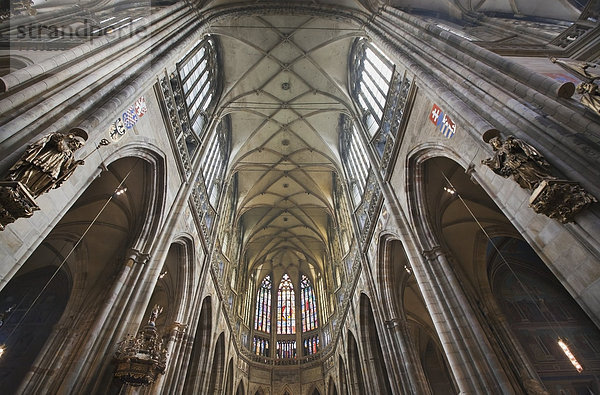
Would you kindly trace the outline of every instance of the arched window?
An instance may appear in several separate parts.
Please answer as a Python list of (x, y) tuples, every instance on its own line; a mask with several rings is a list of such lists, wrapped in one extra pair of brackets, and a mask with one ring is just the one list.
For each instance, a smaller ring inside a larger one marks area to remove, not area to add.
[(393, 63), (372, 43), (363, 39), (357, 41), (354, 45), (352, 53), (351, 73), (352, 83), (352, 93), (364, 123), (371, 136), (375, 134), (382, 122), (385, 105), (390, 83), (393, 73)]
[(295, 334), (295, 297), (292, 282), (288, 274), (286, 272), (282, 277), (278, 291), (278, 300), (277, 323), (277, 334)]
[(217, 87), (216, 46), (214, 39), (208, 35), (177, 64), (180, 79), (182, 84), (185, 101), (188, 110), (191, 127), (196, 135), (201, 136), (207, 119), (207, 113), (211, 106), (215, 100)]
[(227, 116), (218, 124), (209, 141), (207, 150), (204, 152), (201, 164), (203, 171), (203, 176), (207, 195), (211, 205), (215, 206), (223, 181), (230, 149), (230, 118)]
[(302, 332), (310, 331), (316, 329), (318, 325), (317, 312), (317, 306), (315, 294), (314, 290), (307, 276), (302, 275), (301, 280), (301, 292), (302, 314)]
[(260, 286), (257, 294), (255, 322), (255, 330), (261, 331), (266, 333), (270, 333), (271, 319), (271, 294), (272, 284), (270, 275), (266, 275)]
[(360, 200), (365, 188), (370, 169), (370, 165), (363, 146), (360, 141), (358, 129), (354, 122), (346, 115), (341, 115), (340, 122), (340, 133), (339, 138), (342, 161), (348, 180), (350, 180), (349, 185), (350, 190), (355, 206), (359, 204)]

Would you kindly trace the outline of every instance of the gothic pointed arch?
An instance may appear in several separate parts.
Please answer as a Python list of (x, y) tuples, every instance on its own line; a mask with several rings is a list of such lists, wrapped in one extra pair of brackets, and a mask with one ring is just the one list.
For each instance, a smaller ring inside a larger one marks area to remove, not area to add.
[[(49, 337), (42, 348), (32, 348), (26, 353), (34, 364), (23, 367), (34, 370), (21, 391), (55, 391), (66, 378), (71, 369), (78, 369), (83, 363), (94, 373), (76, 384), (82, 388), (89, 388), (101, 382), (106, 382), (106, 373), (109, 368), (108, 361), (97, 360), (86, 362), (93, 357), (84, 352), (75, 359), (70, 353), (72, 349), (88, 350), (95, 346), (106, 347), (117, 339), (97, 338), (85, 339), (74, 334), (86, 332), (95, 321), (104, 317), (104, 310), (114, 307), (104, 303), (110, 291), (120, 296), (124, 291), (121, 283), (113, 283), (117, 277), (129, 272), (129, 268), (146, 262), (148, 256), (137, 248), (147, 245), (146, 238), (156, 230), (159, 215), (149, 221), (145, 217), (160, 208), (160, 193), (153, 190), (164, 176), (161, 172), (160, 157), (155, 151), (138, 149), (125, 152), (136, 156), (110, 157), (109, 164), (99, 177), (92, 181), (21, 267), (17, 276), (47, 265), (57, 273), (48, 277), (48, 287), (52, 286), (52, 277), (62, 278), (61, 272), (68, 273), (70, 290), (63, 316), (49, 333)], [(55, 375), (52, 382), (44, 381), (44, 376), (38, 373), (59, 361), (66, 367)], [(101, 324), (117, 327), (124, 324), (123, 316), (112, 316), (111, 320)], [(17, 375), (11, 375), (6, 383), (19, 380)], [(32, 294), (37, 295), (44, 287), (32, 290)], [(33, 318), (28, 314), (23, 323)]]
[(236, 391), (235, 395), (245, 395), (245, 392), (243, 380), (240, 380)]
[(363, 371), (361, 361), (358, 345), (352, 332), (348, 331), (347, 338), (347, 352), (348, 358), (349, 374), (351, 393), (361, 394), (366, 394), (366, 390)]
[(333, 377), (330, 377), (328, 383), (327, 395), (338, 395), (338, 393), (336, 385), (334, 381)]
[(220, 394), (224, 389), (225, 361), (225, 346), (224, 333), (222, 332), (218, 338), (213, 349), (213, 357), (211, 367), (211, 371), (207, 387), (210, 394)]
[[(460, 164), (449, 158), (437, 156), (432, 151), (430, 157), (423, 160), (420, 174), (425, 176), (421, 185), (420, 201), (424, 210), (420, 213), (422, 236), (433, 247), (432, 254), (444, 257), (464, 285), (464, 290), (479, 308), (473, 311), (479, 322), (486, 322), (485, 329), (491, 321), (496, 330), (492, 332), (485, 330), (487, 336), (494, 339), (491, 343), (498, 360), (516, 388), (534, 387), (559, 388), (563, 391), (574, 391), (578, 384), (565, 378), (570, 375), (565, 369), (563, 374), (543, 369), (540, 364), (544, 350), (554, 350), (557, 355), (557, 363), (565, 363), (565, 357), (557, 343), (560, 332), (568, 333), (570, 325), (565, 322), (557, 325), (551, 307), (546, 315), (537, 313), (538, 324), (545, 322), (552, 334), (537, 336), (533, 328), (530, 337), (519, 337), (505, 325), (507, 311), (500, 312), (491, 291), (489, 267), (486, 256), (495, 250), (497, 258), (511, 266), (509, 260), (501, 253), (497, 253), (499, 246), (493, 241), (514, 240), (542, 269), (546, 266), (507, 217), (482, 187), (473, 184)], [(504, 286), (512, 282), (512, 294), (532, 295), (524, 281), (518, 281), (519, 275), (511, 278), (505, 269)], [(542, 309), (539, 298), (535, 297), (528, 302), (530, 308)], [(531, 279), (531, 273), (526, 270), (520, 275), (525, 279)], [(430, 360), (432, 364), (439, 365), (441, 357), (437, 357), (438, 361)], [(597, 331), (592, 324), (589, 328), (592, 334)], [(521, 263), (512, 263), (517, 267), (526, 267)], [(596, 372), (592, 369), (589, 374), (596, 376)], [(536, 347), (537, 352), (530, 351), (531, 347)], [(536, 279), (541, 281), (542, 277), (537, 275)], [(434, 346), (436, 342), (429, 342), (430, 346)], [(556, 310), (561, 304), (556, 302)], [(553, 352), (549, 351), (547, 359)], [(570, 362), (565, 364), (566, 370)], [(532, 321), (532, 328), (536, 326)]]
[(233, 356), (229, 361), (227, 368), (225, 379), (226, 380), (225, 389), (225, 394), (232, 394), (234, 389), (233, 388), (234, 379)]
[(370, 300), (366, 294), (362, 293), (360, 296), (360, 314), (361, 340), (363, 348), (367, 354), (367, 359), (373, 361), (371, 375), (376, 381), (370, 385), (379, 393), (392, 393), (388, 373), (386, 366), (386, 362), (376, 324)]
[(202, 303), (199, 317), (194, 335), (194, 340), (184, 386), (186, 394), (191, 394), (198, 393), (201, 389), (202, 384), (207, 376), (207, 369), (209, 354), (210, 340), (212, 336), (212, 300), (210, 296), (206, 296)]

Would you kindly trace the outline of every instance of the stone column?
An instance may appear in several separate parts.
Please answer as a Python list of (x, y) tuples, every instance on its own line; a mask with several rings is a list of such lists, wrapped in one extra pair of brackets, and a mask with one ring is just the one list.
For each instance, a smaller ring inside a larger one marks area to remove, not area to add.
[(398, 318), (393, 318), (384, 322), (387, 330), (387, 335), (390, 339), (391, 350), (388, 352), (398, 357), (396, 365), (400, 370), (401, 383), (400, 384), (400, 393), (425, 394), (423, 395), (431, 394), (431, 390), (429, 386), (413, 343), (411, 340), (406, 320)]
[(105, 301), (98, 314), (92, 326), (86, 333), (86, 341), (75, 358), (70, 362), (70, 370), (60, 386), (59, 392), (70, 392), (77, 388), (81, 390), (95, 383), (97, 386), (100, 381), (97, 373), (101, 366), (106, 364), (107, 350), (112, 343), (113, 336), (119, 327), (126, 324), (119, 319), (124, 312), (119, 307), (127, 306), (127, 301), (135, 288), (135, 283), (140, 274), (142, 266), (149, 261), (149, 255), (136, 250), (130, 250), (127, 261), (118, 274), (110, 290), (105, 296)]
[[(171, 326), (168, 336), (167, 344), (168, 360), (165, 374), (160, 376), (156, 383), (153, 386), (153, 392), (168, 394), (182, 393), (183, 390), (181, 380), (178, 380), (181, 371), (186, 371), (188, 366), (181, 366), (186, 362), (185, 354), (187, 351), (187, 345), (189, 338), (186, 333), (187, 329), (187, 324), (176, 322)], [(164, 340), (166, 336), (163, 336), (163, 342)]]
[(436, 246), (423, 252), (424, 262), (413, 262), (413, 269), (417, 281), (449, 362), (454, 377), (461, 393), (497, 393), (510, 394), (515, 392), (506, 374), (500, 364), (475, 314), (473, 309), (448, 261), (447, 257), (441, 247)]

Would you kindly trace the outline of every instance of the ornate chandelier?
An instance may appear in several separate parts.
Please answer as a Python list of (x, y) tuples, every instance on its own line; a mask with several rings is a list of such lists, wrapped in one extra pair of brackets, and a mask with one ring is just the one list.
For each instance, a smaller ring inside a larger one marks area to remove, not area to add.
[(164, 374), (168, 356), (166, 348), (163, 348), (163, 342), (156, 328), (155, 322), (157, 317), (162, 311), (162, 307), (155, 305), (151, 313), (150, 318), (146, 326), (138, 332), (135, 337), (130, 335), (124, 340), (120, 342), (115, 355), (116, 366), (115, 377), (127, 384), (133, 386), (148, 386), (155, 382), (159, 374)]

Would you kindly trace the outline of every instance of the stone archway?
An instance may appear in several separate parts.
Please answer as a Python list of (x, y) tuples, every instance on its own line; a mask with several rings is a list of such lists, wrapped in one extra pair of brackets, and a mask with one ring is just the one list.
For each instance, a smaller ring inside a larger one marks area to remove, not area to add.
[(352, 332), (348, 331), (347, 352), (348, 361), (349, 369), (349, 375), (351, 382), (350, 386), (352, 387), (351, 393), (361, 395), (366, 394), (363, 371), (362, 370), (361, 360), (357, 343), (354, 336)]
[[(505, 314), (500, 311), (495, 303), (488, 271), (487, 253), (495, 244), (494, 239), (508, 238), (518, 240), (525, 245), (541, 266), (547, 270), (546, 266), (526, 243), (511, 222), (482, 187), (474, 183), (457, 162), (445, 157), (431, 157), (423, 160), (417, 170), (413, 181), (420, 177), (421, 183), (416, 182), (411, 186), (417, 195), (412, 197), (414, 217), (429, 266), (438, 263), (441, 270), (433, 269), (428, 276), (435, 275), (447, 282), (456, 284), (453, 290), (447, 289), (443, 308), (446, 322), (455, 321), (460, 314), (468, 317), (473, 335), (461, 330), (461, 340), (471, 344), (470, 335), (483, 348), (490, 349), (486, 353), (490, 371), (483, 373), (486, 368), (481, 364), (471, 366), (478, 371), (480, 378), (501, 383), (503, 378), (496, 373), (503, 372), (513, 388), (523, 391), (544, 390), (539, 377), (544, 372), (532, 364), (531, 355), (525, 349), (528, 342), (519, 341), (507, 327)], [(555, 339), (542, 339), (543, 347), (560, 352)], [(572, 381), (573, 371), (564, 370), (563, 377), (568, 381)], [(463, 350), (470, 354), (476, 346), (474, 342)], [(452, 306), (452, 298), (463, 301), (460, 306)], [(555, 382), (561, 381), (560, 374), (552, 376)], [(447, 349), (445, 355), (452, 356)], [(478, 360), (472, 355), (471, 361)]]
[(221, 333), (218, 338), (215, 344), (214, 351), (213, 359), (211, 367), (211, 372), (208, 385), (208, 390), (207, 394), (212, 394), (216, 395), (221, 393), (223, 390), (224, 381), (225, 359), (225, 348), (224, 333)]
[[(519, 342), (545, 386), (552, 393), (598, 393), (600, 378), (600, 331), (578, 305), (525, 241), (510, 237), (495, 237), (485, 250), (490, 287), (494, 300), (487, 303), (492, 306), (493, 302), (498, 304), (489, 308), (499, 310), (517, 341)], [(571, 364), (557, 344), (559, 338), (565, 341), (584, 368), (582, 372), (575, 375)]]
[(361, 341), (367, 357), (366, 359), (372, 361), (370, 364), (373, 370), (372, 374), (375, 381), (371, 387), (378, 393), (387, 394), (392, 393), (389, 378), (377, 328), (370, 300), (365, 293), (360, 295), (360, 313)]
[(5, 350), (0, 361), (0, 387), (7, 393), (14, 393), (47, 340), (54, 327), (61, 317), (66, 307), (71, 291), (71, 286), (68, 274), (62, 269), (56, 272), (56, 266), (45, 266), (28, 271), (13, 278), (0, 294), (0, 311), (3, 315), (0, 331), (0, 344), (5, 345)]
[(194, 341), (191, 354), (191, 359), (189, 363), (184, 387), (186, 390), (186, 394), (194, 394), (200, 392), (203, 382), (206, 376), (209, 353), (210, 341), (212, 333), (212, 311), (211, 296), (206, 296), (202, 303), (201, 311), (194, 337)]
[[(147, 214), (161, 207), (150, 207), (158, 192), (151, 190), (158, 176), (153, 162), (137, 157), (124, 157), (111, 163), (104, 172), (90, 184), (54, 227), (42, 242), (31, 254), (5, 288), (10, 290), (12, 281), (17, 281), (20, 276), (42, 266), (48, 266), (58, 273), (68, 273), (69, 283), (65, 289), (70, 289), (62, 317), (47, 334), (47, 341), (33, 356), (34, 364), (24, 367), (32, 370), (18, 391), (27, 392), (54, 392), (86, 386), (103, 380), (103, 373), (112, 358), (110, 345), (120, 340), (110, 335), (100, 336), (106, 331), (114, 334), (115, 328), (125, 325), (125, 315), (132, 313), (116, 306), (124, 306), (130, 294), (124, 284), (131, 280), (130, 273), (142, 270), (135, 264), (145, 262), (144, 254), (135, 248), (146, 244), (140, 239), (150, 234), (150, 229), (155, 228), (160, 217), (156, 216), (150, 221), (146, 220)], [(54, 371), (51, 379), (47, 377), (46, 371)], [(60, 363), (62, 368), (56, 371), (52, 368)], [(35, 296), (44, 288), (42, 283)], [(81, 333), (87, 333), (88, 337), (82, 337)]]
[(327, 395), (338, 395), (338, 393), (336, 385), (333, 379), (333, 377), (330, 377), (328, 385)]

